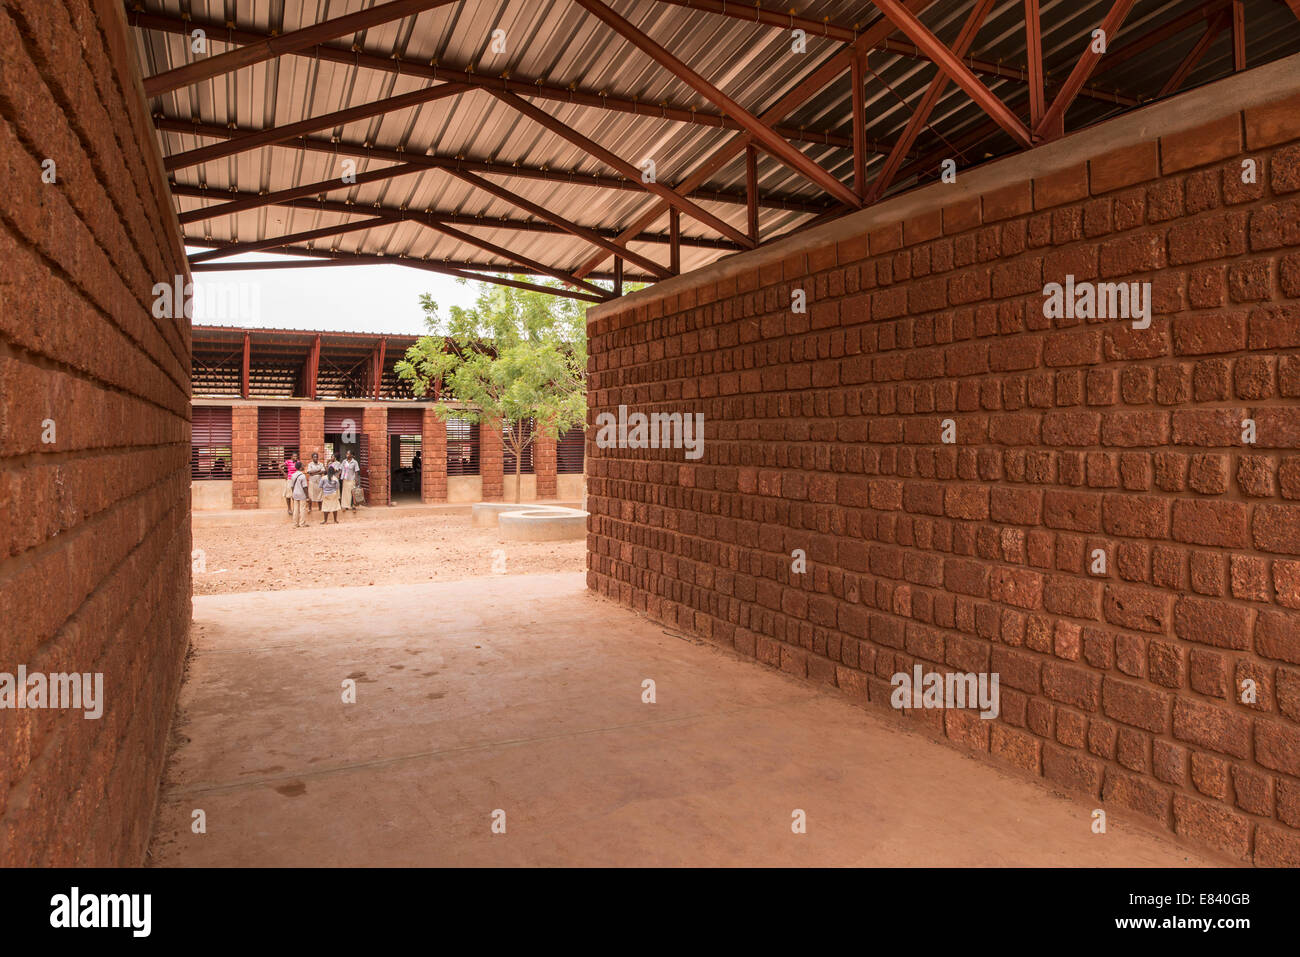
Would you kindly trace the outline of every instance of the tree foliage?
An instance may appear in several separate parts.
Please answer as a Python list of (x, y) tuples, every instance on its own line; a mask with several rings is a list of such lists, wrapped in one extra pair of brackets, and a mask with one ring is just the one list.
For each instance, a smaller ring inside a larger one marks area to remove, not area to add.
[(514, 455), (518, 477), (524, 452), (537, 434), (555, 439), (561, 433), (586, 422), (586, 363), (585, 308), (574, 299), (481, 282), (473, 308), (452, 306), (444, 318), (430, 294), (423, 294), (420, 300), (429, 334), (420, 338), (395, 366), (399, 378), (409, 381), (418, 397), (435, 393), (440, 400), (434, 408), (437, 415), (488, 423), (491, 428), (503, 428), (503, 443)]

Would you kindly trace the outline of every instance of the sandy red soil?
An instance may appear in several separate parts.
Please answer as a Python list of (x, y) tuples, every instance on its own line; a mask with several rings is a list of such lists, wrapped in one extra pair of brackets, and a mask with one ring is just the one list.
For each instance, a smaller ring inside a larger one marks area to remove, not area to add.
[[(194, 573), (194, 595), (289, 589), (446, 581), (498, 574), (512, 575), (576, 571), (585, 569), (585, 542), (506, 542), (495, 528), (473, 528), (468, 509), (437, 512), (373, 508), (345, 514), (337, 525), (320, 526), (320, 513), (311, 515), (309, 528), (293, 529), (287, 515), (264, 511), (234, 518), (195, 513), (192, 548), (202, 551), (203, 570)], [(505, 572), (494, 572), (494, 562), (499, 570), (503, 551)]]

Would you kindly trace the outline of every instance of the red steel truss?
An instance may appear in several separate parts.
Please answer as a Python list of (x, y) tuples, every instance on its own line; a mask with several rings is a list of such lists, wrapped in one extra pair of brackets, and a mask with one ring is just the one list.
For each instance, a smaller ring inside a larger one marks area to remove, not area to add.
[[(1023, 40), (1019, 58), (979, 52), (978, 34), (1000, 4), (992, 0), (863, 0), (863, 23), (844, 23), (750, 2), (723, 0), (642, 0), (614, 9), (609, 0), (571, 0), (579, 21), (603, 43), (619, 45), (619, 58), (641, 58), (693, 97), (666, 96), (653, 103), (630, 92), (419, 58), (367, 48), (368, 30), (428, 22), (456, 0), (382, 0), (363, 10), (281, 33), (246, 24), (210, 22), (135, 5), (127, 19), (143, 35), (187, 35), (199, 28), (227, 49), (158, 72), (144, 80), (160, 135), (181, 134), (199, 145), (165, 152), (175, 197), (190, 201), (178, 214), (190, 243), (209, 248), (190, 257), (196, 272), (239, 268), (228, 257), (251, 251), (287, 252), (304, 257), (281, 266), (398, 262), (439, 272), (597, 301), (620, 295), (625, 280), (652, 281), (679, 273), (683, 254), (744, 250), (819, 221), (880, 201), (891, 192), (932, 176), (943, 158), (965, 166), (984, 158), (983, 150), (1029, 149), (1067, 134), (1079, 102), (1114, 113), (1205, 80), (1206, 55), (1225, 32), (1231, 42), (1231, 72), (1246, 69), (1251, 9), (1241, 0), (1175, 3), (1129, 27), (1136, 0), (1100, 0), (1083, 4), (1090, 28), (1064, 44), (1037, 0), (1019, 0)], [(174, 95), (249, 79), (248, 68), (282, 59), (305, 58), (422, 85), (333, 111), (279, 110), (303, 119), (266, 125), (200, 121), (194, 108), (180, 113)], [(469, 147), (452, 153), (409, 146), (388, 147), (334, 133), (349, 124), (446, 108), (473, 96), (508, 105), (524, 130), (543, 130), (577, 149), (585, 162), (574, 167), (513, 160)], [(800, 32), (819, 45), (811, 67), (762, 110), (742, 105), (747, 89), (729, 91), (661, 39), (677, 17), (752, 30), (757, 44)], [(671, 181), (647, 174), (601, 134), (603, 119), (620, 116), (644, 123), (731, 132)], [(381, 164), (344, 179), (317, 179), (277, 189), (210, 188), (207, 173), (268, 149)], [(455, 206), (410, 208), (400, 201), (353, 203), (357, 188), (377, 185), (386, 197), (427, 176), (511, 208), (515, 216), (473, 214)], [(214, 239), (214, 225), (269, 207), (322, 213), (312, 229)], [(472, 252), (469, 260), (369, 251), (368, 241), (414, 223)], [(480, 228), (565, 237), (568, 262), (528, 254), (474, 232)], [(1142, 89), (1098, 85), (1135, 60), (1156, 56), (1168, 65)], [(902, 95), (877, 66), (898, 62), (932, 64), (929, 82)], [(592, 202), (563, 209), (535, 199), (537, 183), (584, 187)], [(847, 81), (849, 89), (833, 109), (819, 107), (811, 126), (791, 119)], [(472, 0), (459, 0), (457, 22), (476, 24)], [(508, 273), (550, 277), (563, 285), (543, 288)], [(589, 210), (623, 210), (614, 222), (586, 215)], [(340, 236), (360, 236), (355, 251), (340, 250)], [(963, 109), (961, 127), (945, 130), (946, 119)], [(1300, 19), (1300, 0), (1279, 0), (1295, 14)], [(612, 256), (612, 273), (595, 271)]]

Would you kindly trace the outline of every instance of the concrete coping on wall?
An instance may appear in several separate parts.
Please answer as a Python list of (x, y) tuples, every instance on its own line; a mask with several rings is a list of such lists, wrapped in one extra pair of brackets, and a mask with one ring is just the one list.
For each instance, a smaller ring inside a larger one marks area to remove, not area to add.
[(587, 308), (587, 323), (714, 282), (728, 279), (786, 258), (795, 253), (863, 235), (876, 228), (929, 213), (993, 191), (1064, 170), (1108, 152), (1195, 128), (1244, 110), (1275, 102), (1300, 91), (1300, 54), (1295, 54), (1096, 124), (1045, 145), (990, 162), (960, 174), (954, 184), (934, 183), (902, 194), (833, 221), (747, 252), (734, 253), (707, 266), (660, 281), (645, 289)]

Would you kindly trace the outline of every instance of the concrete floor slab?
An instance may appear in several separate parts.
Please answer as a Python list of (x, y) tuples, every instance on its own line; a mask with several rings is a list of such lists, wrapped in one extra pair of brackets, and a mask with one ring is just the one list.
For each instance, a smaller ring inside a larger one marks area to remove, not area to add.
[[(578, 865), (1105, 865), (1157, 866), (1217, 864), (1113, 813), (1105, 836), (1090, 833), (1092, 803), (1055, 796), (1034, 782), (966, 755), (843, 698), (703, 643), (681, 638), (585, 590), (581, 572), (419, 584), (198, 596), (194, 600), (195, 639), (150, 859), (154, 864), (179, 866)], [(790, 832), (795, 808), (807, 812), (807, 834)], [(642, 681), (655, 680), (657, 703), (642, 703)], [(205, 811), (207, 832), (191, 832), (193, 810)], [(356, 703), (343, 704), (341, 684), (356, 681)], [(492, 815), (505, 810), (506, 834), (492, 833)]]

